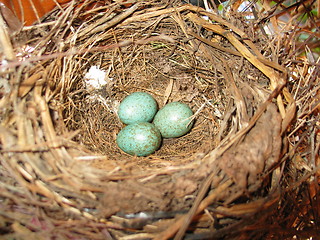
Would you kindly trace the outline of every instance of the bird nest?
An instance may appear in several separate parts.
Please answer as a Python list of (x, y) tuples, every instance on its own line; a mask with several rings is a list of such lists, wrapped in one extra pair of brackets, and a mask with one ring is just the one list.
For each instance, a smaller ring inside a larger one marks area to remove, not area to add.
[[(195, 6), (157, 1), (132, 1), (128, 4), (85, 1), (80, 5), (73, 1), (64, 8), (54, 10), (43, 19), (42, 24), (34, 25), (16, 35), (14, 51), (18, 58), (8, 63), (2, 75), (8, 80), (10, 92), (1, 95), (1, 186), (2, 224), (8, 236), (15, 233), (17, 237), (33, 236), (63, 239), (119, 239), (166, 239), (172, 237), (194, 239), (234, 237), (252, 222), (252, 216), (263, 218), (278, 203), (282, 158), (288, 150), (283, 143), (287, 128), (295, 114), (295, 102), (285, 85), (287, 80), (286, 70), (275, 62), (271, 61), (272, 51), (267, 47), (268, 39), (257, 31), (244, 19), (230, 16), (228, 20)], [(180, 101), (188, 104), (194, 111), (195, 124), (190, 132), (183, 137), (164, 140), (160, 149), (150, 156), (138, 157), (127, 155), (118, 148), (115, 141), (117, 134), (123, 127), (117, 116), (117, 108), (121, 100), (129, 94), (137, 91), (148, 92), (156, 99), (160, 108), (171, 101)], [(93, 68), (103, 75), (102, 83), (86, 74)], [(94, 80), (94, 84), (88, 84), (89, 80)]]

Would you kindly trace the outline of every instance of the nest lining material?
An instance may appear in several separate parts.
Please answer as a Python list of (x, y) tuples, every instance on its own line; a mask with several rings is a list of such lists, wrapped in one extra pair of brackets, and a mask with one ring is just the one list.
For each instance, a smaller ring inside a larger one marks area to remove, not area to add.
[[(54, 11), (45, 18), (46, 23), (28, 31), (28, 45), (36, 47), (27, 64), (19, 64), (16, 72), (10, 72), (11, 93), (1, 99), (2, 112), (1, 137), (4, 173), (6, 190), (23, 197), (15, 203), (28, 209), (27, 217), (31, 207), (37, 207), (47, 221), (63, 221), (70, 218), (91, 223), (101, 230), (101, 220), (104, 227), (112, 229), (135, 228), (124, 224), (104, 222), (115, 213), (134, 213), (142, 211), (163, 212), (190, 210), (176, 221), (150, 235), (159, 239), (169, 237), (179, 230), (178, 235), (185, 232), (194, 215), (199, 214), (208, 207), (218, 209), (229, 204), (242, 197), (250, 200), (250, 193), (262, 198), (267, 190), (263, 187), (274, 188), (278, 177), (276, 167), (280, 160), (281, 136), (292, 118), (292, 111), (285, 111), (285, 103), (291, 106), (290, 94), (285, 95), (287, 102), (283, 101), (280, 93), (285, 81), (282, 67), (266, 59), (252, 42), (246, 27), (242, 30), (218, 16), (190, 5), (173, 6), (155, 2), (135, 2), (129, 8), (116, 4), (88, 10), (89, 2), (77, 7), (71, 5), (62, 11)], [(161, 149), (153, 155), (143, 158), (131, 157), (120, 151), (115, 144), (116, 133), (123, 127), (116, 115), (116, 105), (128, 94), (137, 91), (147, 91), (155, 97), (161, 107), (167, 102), (178, 100), (185, 102), (196, 112), (196, 123), (190, 133), (178, 139), (165, 140)], [(89, 91), (85, 88), (83, 79), (86, 72), (94, 64), (107, 71), (108, 85), (99, 91)], [(251, 199), (248, 204), (248, 214), (268, 207), (274, 200), (263, 201)], [(91, 96), (102, 96), (102, 101), (92, 100)], [(210, 23), (202, 18), (207, 15), (214, 23)], [(235, 214), (232, 207), (223, 210)], [(30, 228), (27, 219), (23, 224)], [(61, 227), (57, 234), (64, 234)], [(225, 219), (223, 214), (217, 218)], [(270, 82), (270, 89), (265, 83)]]

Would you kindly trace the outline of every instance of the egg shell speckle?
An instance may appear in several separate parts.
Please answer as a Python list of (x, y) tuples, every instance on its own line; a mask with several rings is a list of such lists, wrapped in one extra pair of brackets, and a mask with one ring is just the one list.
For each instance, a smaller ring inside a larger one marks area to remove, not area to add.
[(152, 123), (144, 122), (137, 123), (128, 125), (119, 132), (116, 142), (120, 149), (127, 153), (131, 155), (142, 156), (146, 156), (151, 154), (155, 152), (160, 147), (162, 139), (160, 132)]
[(139, 122), (151, 122), (153, 119), (158, 109), (157, 103), (155, 99), (149, 94), (144, 92), (134, 92), (123, 99), (123, 100), (120, 104), (118, 111), (118, 115), (121, 121), (127, 125)]
[(192, 126), (194, 121), (189, 118), (194, 114), (190, 108), (187, 104), (180, 102), (173, 102), (166, 105), (161, 109), (158, 112), (155, 117), (153, 122), (158, 129), (160, 130), (162, 137), (167, 138), (172, 138), (179, 137), (189, 132)]

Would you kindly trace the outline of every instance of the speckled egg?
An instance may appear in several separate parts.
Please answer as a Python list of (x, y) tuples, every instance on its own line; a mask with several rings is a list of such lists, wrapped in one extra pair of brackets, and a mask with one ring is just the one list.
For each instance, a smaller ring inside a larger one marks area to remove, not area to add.
[(123, 99), (123, 100), (120, 104), (118, 111), (118, 115), (121, 121), (126, 124), (131, 124), (139, 122), (151, 122), (153, 119), (158, 109), (157, 103), (155, 99), (149, 94), (144, 92), (134, 92)]
[(120, 149), (127, 153), (131, 155), (142, 156), (146, 156), (153, 153), (160, 147), (162, 139), (161, 136), (160, 131), (156, 128), (154, 124), (146, 122), (137, 123), (128, 125), (119, 132), (116, 142)]
[(166, 105), (161, 109), (157, 113), (155, 117), (153, 122), (158, 129), (160, 130), (162, 137), (167, 138), (172, 138), (179, 137), (189, 132), (193, 124), (193, 120), (191, 121), (190, 117), (194, 114), (187, 104), (179, 102), (173, 102)]

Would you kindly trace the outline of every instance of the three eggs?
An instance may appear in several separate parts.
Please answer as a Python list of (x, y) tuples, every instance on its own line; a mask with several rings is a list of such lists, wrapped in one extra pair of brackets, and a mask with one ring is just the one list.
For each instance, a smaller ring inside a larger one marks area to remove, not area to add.
[(134, 92), (125, 98), (120, 104), (118, 111), (118, 115), (121, 121), (128, 126), (122, 129), (117, 136), (117, 146), (125, 152), (131, 155), (142, 156), (146, 156), (155, 152), (161, 146), (162, 138), (172, 138), (179, 137), (189, 132), (193, 124), (193, 120), (191, 118), (193, 113), (189, 106), (181, 102), (172, 102), (166, 105), (158, 111), (158, 106), (156, 101), (150, 94), (143, 92)]

